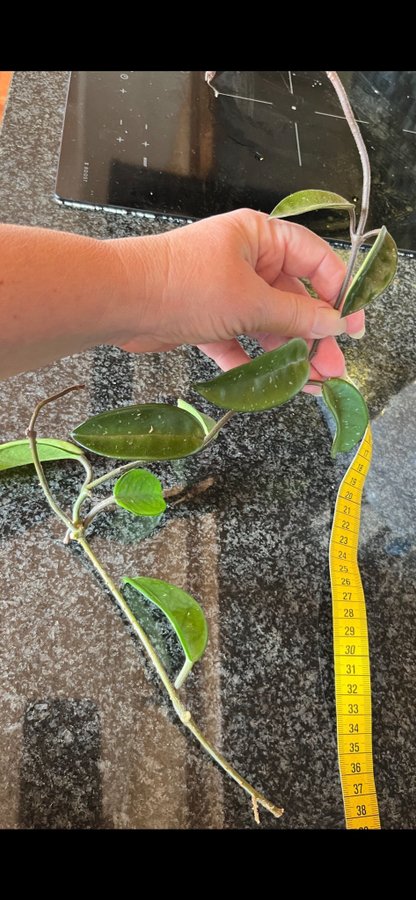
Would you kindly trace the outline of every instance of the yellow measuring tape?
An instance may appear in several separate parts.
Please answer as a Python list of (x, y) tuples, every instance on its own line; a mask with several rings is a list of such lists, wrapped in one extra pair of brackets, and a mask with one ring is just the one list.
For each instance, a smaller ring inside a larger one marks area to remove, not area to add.
[(347, 829), (381, 829), (373, 769), (371, 690), (369, 648), (365, 599), (357, 560), (362, 492), (371, 461), (372, 449), (372, 437), (369, 425), (360, 447), (341, 483), (337, 497), (330, 541), (330, 570), (332, 593), (338, 755)]

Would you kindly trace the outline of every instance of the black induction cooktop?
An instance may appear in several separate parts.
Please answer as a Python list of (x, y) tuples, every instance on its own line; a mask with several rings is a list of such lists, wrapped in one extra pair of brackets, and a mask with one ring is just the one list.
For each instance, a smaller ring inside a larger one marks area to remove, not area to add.
[[(70, 81), (55, 198), (67, 204), (189, 219), (199, 218), (245, 206), (269, 212), (283, 196), (303, 188), (324, 188), (356, 201), (361, 195), (361, 168), (357, 150), (333, 89), (323, 72), (298, 71), (218, 72), (209, 84), (203, 72), (176, 71), (73, 72)], [(340, 72), (359, 123), (369, 153), (372, 170), (371, 209), (367, 229), (386, 224), (402, 251), (416, 251), (416, 72), (377, 72)], [(348, 240), (348, 219), (344, 214), (315, 212), (298, 220), (329, 239)]]

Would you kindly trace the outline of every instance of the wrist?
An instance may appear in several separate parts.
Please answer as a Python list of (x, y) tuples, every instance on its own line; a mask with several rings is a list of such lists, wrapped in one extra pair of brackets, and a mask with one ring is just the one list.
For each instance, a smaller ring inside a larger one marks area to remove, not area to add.
[(120, 345), (127, 344), (133, 340), (138, 340), (154, 333), (160, 318), (160, 309), (168, 275), (168, 244), (165, 234), (108, 240), (103, 242), (112, 272), (111, 285), (112, 300), (108, 309), (108, 315), (105, 327), (107, 334), (106, 341)]

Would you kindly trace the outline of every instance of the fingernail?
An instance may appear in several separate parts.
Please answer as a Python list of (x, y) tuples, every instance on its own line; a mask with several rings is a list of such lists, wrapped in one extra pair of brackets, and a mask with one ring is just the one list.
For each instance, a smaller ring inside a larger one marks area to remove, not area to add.
[(358, 340), (362, 339), (365, 334), (365, 324), (360, 330), (354, 333), (350, 333), (349, 336), (354, 339)]
[(336, 336), (344, 333), (346, 329), (346, 320), (341, 318), (339, 313), (328, 306), (329, 307), (320, 307), (316, 310), (314, 326), (311, 336), (313, 338), (320, 338), (328, 336)]

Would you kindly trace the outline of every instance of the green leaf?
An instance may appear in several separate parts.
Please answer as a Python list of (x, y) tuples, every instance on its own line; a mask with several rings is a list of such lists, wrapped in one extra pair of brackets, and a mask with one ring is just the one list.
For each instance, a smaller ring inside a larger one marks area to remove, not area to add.
[(326, 191), (312, 189), (299, 191), (288, 196), (278, 203), (271, 213), (269, 218), (279, 217), (296, 216), (311, 211), (324, 208), (347, 210), (351, 210), (355, 205), (338, 194)]
[(211, 381), (194, 384), (195, 390), (208, 400), (223, 408), (243, 412), (252, 412), (261, 411), (281, 405), (294, 396), (303, 388), (309, 376), (308, 346), (302, 338), (294, 338), (278, 349), (263, 353), (249, 363), (241, 365), (222, 374)]
[(185, 410), (195, 417), (204, 429), (206, 436), (214, 428), (217, 423), (214, 419), (202, 413), (193, 406), (187, 402), (182, 399), (178, 399), (177, 403), (178, 407)]
[[(0, 445), (0, 471), (28, 464), (33, 463), (33, 459), (29, 439), (24, 439), (6, 443)], [(69, 442), (57, 440), (50, 438), (37, 438), (37, 445), (38, 455), (41, 462), (58, 459), (73, 458), (83, 454), (81, 449), (75, 445)]]
[(163, 495), (162, 486), (158, 478), (152, 473), (145, 469), (128, 471), (119, 478), (114, 486), (113, 492), (114, 498), (117, 504), (138, 516), (156, 516), (164, 512), (166, 505)]
[(347, 292), (341, 314), (341, 318), (365, 307), (388, 287), (396, 274), (398, 257), (396, 244), (384, 225), (375, 242), (355, 276)]
[(334, 458), (338, 452), (345, 452), (351, 450), (362, 437), (368, 424), (369, 416), (366, 403), (362, 395), (352, 383), (339, 378), (331, 378), (322, 383), (322, 391), (323, 399), (335, 418), (336, 424), (336, 433), (331, 450), (331, 454)]
[(196, 452), (202, 447), (205, 436), (205, 432), (195, 417), (173, 405), (153, 403), (123, 407), (99, 414), (87, 420), (75, 429), (71, 436), (82, 446), (96, 453), (109, 457), (128, 460), (138, 459), (143, 460), (152, 460), (175, 459), (187, 456)]
[(204, 613), (201, 607), (193, 597), (177, 587), (159, 579), (144, 577), (138, 577), (134, 578), (124, 577), (122, 582), (129, 584), (164, 612), (174, 629), (180, 642), (186, 658), (185, 666), (176, 682), (176, 686), (180, 686), (193, 665), (203, 654), (206, 647), (208, 636), (208, 628)]

